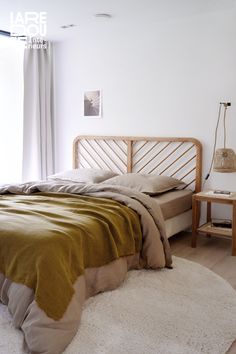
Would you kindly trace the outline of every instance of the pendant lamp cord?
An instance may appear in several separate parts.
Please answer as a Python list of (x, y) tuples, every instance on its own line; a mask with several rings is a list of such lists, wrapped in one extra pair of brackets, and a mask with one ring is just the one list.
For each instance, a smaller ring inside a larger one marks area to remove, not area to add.
[(224, 148), (226, 148), (226, 113), (228, 106), (226, 105), (224, 105), (224, 115), (223, 119), (224, 131)]
[[(220, 103), (218, 114), (217, 122), (214, 135), (214, 143), (212, 157), (210, 167), (208, 172), (206, 176), (204, 181), (203, 186), (203, 188), (205, 184), (207, 179), (209, 178), (212, 168), (214, 160), (215, 150), (216, 152), (217, 136), (218, 130), (221, 114), (222, 104), (224, 103)], [(225, 125), (225, 118), (226, 114), (224, 112), (224, 127)], [(225, 111), (226, 113), (226, 108)]]

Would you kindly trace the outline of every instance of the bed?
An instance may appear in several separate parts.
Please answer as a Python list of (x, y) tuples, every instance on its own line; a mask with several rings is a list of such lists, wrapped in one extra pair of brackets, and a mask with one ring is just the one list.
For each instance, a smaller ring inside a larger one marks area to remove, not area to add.
[[(160, 199), (159, 203), (164, 213), (166, 232), (168, 238), (179, 232), (190, 228), (192, 223), (191, 196), (192, 193), (201, 191), (202, 161), (202, 145), (196, 138), (168, 137), (144, 137), (100, 136), (77, 136), (73, 143), (73, 164), (74, 168), (85, 168), (87, 167), (108, 169), (120, 174), (129, 173), (163, 175), (177, 178), (185, 183), (183, 190), (186, 190), (185, 195), (175, 191), (166, 195), (161, 195), (156, 197), (156, 203)], [(172, 215), (166, 215), (165, 210), (173, 207), (170, 205), (181, 205)], [(186, 203), (185, 207), (182, 203)]]
[[(189, 226), (191, 190), (199, 191), (201, 186), (201, 145), (197, 140), (188, 138), (144, 138), (122, 137), (97, 137), (79, 136), (73, 142), (73, 167), (80, 170), (95, 169), (102, 171), (110, 171), (118, 175), (96, 183), (82, 183), (55, 177), (46, 181), (32, 182), (19, 185), (6, 185), (0, 188), (0, 299), (3, 304), (7, 305), (12, 316), (15, 327), (24, 330), (25, 350), (30, 353), (61, 354), (78, 330), (84, 300), (100, 292), (116, 288), (123, 280), (129, 269), (149, 268), (158, 269), (165, 267), (171, 268), (171, 255), (167, 237)], [(180, 189), (161, 193), (157, 198), (121, 184), (112, 183), (113, 178), (122, 178), (127, 172), (131, 175), (167, 176), (180, 182)]]

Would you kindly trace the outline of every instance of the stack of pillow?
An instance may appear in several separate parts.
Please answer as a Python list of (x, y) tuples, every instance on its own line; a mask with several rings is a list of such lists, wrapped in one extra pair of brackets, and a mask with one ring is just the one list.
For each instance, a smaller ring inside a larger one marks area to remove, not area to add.
[(154, 195), (166, 192), (179, 187), (183, 187), (185, 184), (181, 181), (175, 178), (167, 176), (151, 174), (146, 174), (128, 173), (121, 175), (119, 175), (111, 171), (89, 168), (82, 169), (76, 169), (70, 170), (52, 175), (48, 177), (51, 180), (63, 181), (67, 181), (79, 183), (100, 183), (108, 185), (117, 185), (127, 187), (146, 194), (150, 195)]

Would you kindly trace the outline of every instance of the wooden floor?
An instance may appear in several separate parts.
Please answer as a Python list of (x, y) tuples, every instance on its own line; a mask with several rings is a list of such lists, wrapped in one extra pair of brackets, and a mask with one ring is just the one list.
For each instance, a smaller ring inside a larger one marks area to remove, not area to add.
[[(236, 256), (232, 257), (231, 254), (231, 241), (229, 240), (217, 237), (209, 237), (201, 235), (198, 236), (198, 243), (197, 248), (191, 248), (190, 244), (191, 242), (191, 233), (184, 232), (178, 234), (174, 236), (169, 239), (172, 251), (172, 254), (198, 263), (210, 269), (219, 275), (230, 283), (235, 290), (236, 288)], [(225, 354), (236, 354), (236, 339), (233, 344)]]
[(190, 244), (191, 240), (191, 233), (184, 232), (174, 236), (169, 239), (173, 255), (174, 255), (199, 263), (204, 266), (210, 269), (222, 277), (226, 280), (236, 289), (236, 256), (232, 257), (231, 254), (231, 242), (230, 240), (217, 237), (209, 237), (201, 235), (198, 236), (198, 243), (197, 248), (191, 248)]

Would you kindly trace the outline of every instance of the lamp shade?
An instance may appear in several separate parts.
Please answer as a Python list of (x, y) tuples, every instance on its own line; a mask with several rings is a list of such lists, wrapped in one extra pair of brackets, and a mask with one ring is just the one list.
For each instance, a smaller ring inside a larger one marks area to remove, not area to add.
[(236, 172), (236, 155), (233, 149), (227, 148), (220, 148), (215, 151), (214, 160), (213, 170), (217, 172)]

